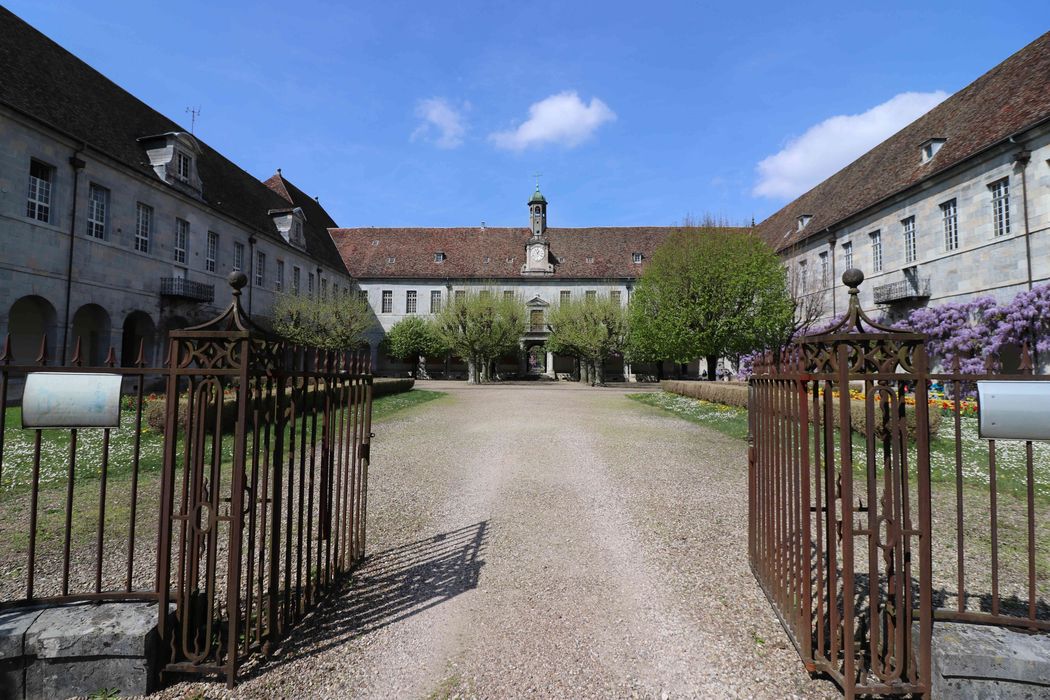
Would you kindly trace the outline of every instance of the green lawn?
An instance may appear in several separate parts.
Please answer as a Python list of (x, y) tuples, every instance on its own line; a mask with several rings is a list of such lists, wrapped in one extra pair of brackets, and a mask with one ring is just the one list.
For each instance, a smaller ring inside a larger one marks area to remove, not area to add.
[[(13, 407), (7, 410), (4, 439), (3, 470), (0, 476), (0, 501), (5, 495), (26, 490), (31, 483), (36, 430), (21, 429), (21, 408)], [(66, 429), (41, 430), (40, 482), (43, 486), (66, 483), (69, 467), (69, 451), (71, 431)], [(108, 478), (115, 481), (129, 478), (135, 446), (135, 410), (125, 409), (121, 415), (121, 428), (110, 430)], [(104, 431), (98, 428), (77, 430), (77, 461), (75, 467), (75, 481), (97, 480), (101, 472)], [(442, 392), (416, 389), (379, 398), (373, 401), (373, 423), (395, 413), (442, 396)], [(162, 463), (163, 439), (161, 434), (144, 427), (139, 435), (140, 473), (158, 472)], [(224, 457), (228, 460), (232, 452), (232, 436), (226, 435), (223, 440)], [(300, 418), (295, 424), (299, 430), (305, 419)]]
[[(723, 405), (665, 392), (627, 394), (631, 399), (660, 408), (689, 421), (704, 425), (734, 438), (746, 439), (748, 434), (747, 409)], [(964, 416), (961, 420), (962, 471), (965, 484), (986, 489), (989, 483), (988, 454), (988, 443), (977, 436), (977, 418)], [(1027, 482), (1025, 444), (1019, 441), (999, 441), (996, 446), (997, 491), (1020, 497), (1025, 496)], [(956, 477), (955, 423), (953, 417), (945, 415), (938, 434), (930, 443), (931, 482), (954, 485)], [(1043, 443), (1033, 443), (1033, 465), (1037, 500), (1050, 502), (1050, 445)], [(852, 439), (854, 462), (862, 474), (866, 447), (860, 434), (854, 434)], [(915, 452), (913, 444), (910, 457), (911, 464), (915, 465)]]

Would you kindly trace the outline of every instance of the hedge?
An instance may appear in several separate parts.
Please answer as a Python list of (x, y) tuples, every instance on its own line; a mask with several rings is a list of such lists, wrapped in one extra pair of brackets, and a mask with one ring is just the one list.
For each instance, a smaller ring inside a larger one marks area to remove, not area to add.
[[(665, 380), (661, 382), (661, 387), (664, 391), (716, 403), (747, 408), (748, 400), (748, 384), (740, 382), (726, 382)], [(850, 421), (852, 432), (863, 433), (866, 429), (866, 414), (864, 402), (853, 400), (850, 404)], [(937, 435), (942, 419), (940, 410), (929, 410), (930, 436)], [(915, 432), (915, 412), (913, 407), (906, 406), (905, 418), (909, 435), (914, 440)], [(831, 398), (835, 426), (840, 424), (837, 398)]]
[[(159, 399), (145, 401), (144, 409), (144, 422), (153, 432), (163, 433), (166, 415), (166, 401), (162, 395)], [(408, 378), (375, 378), (373, 385), (373, 398), (377, 398), (411, 390), (414, 385), (414, 379)], [(227, 432), (232, 432), (236, 421), (237, 405), (235, 395), (229, 395), (223, 398), (222, 411), (222, 431)], [(179, 400), (178, 419), (180, 428), (185, 428), (187, 418), (186, 414), (187, 400), (183, 398)], [(306, 400), (305, 409), (309, 410), (313, 407), (312, 400)], [(307, 394), (311, 394), (316, 390), (313, 384), (307, 390)], [(209, 420), (213, 419), (213, 413), (209, 411)], [(319, 402), (319, 406), (324, 405)]]

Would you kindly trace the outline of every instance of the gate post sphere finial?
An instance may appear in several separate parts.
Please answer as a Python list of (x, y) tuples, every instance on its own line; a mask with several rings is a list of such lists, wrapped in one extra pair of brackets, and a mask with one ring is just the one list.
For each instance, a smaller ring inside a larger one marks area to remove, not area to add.
[(234, 294), (239, 295), (242, 288), (246, 285), (248, 280), (246, 274), (241, 271), (232, 271), (227, 277), (227, 282), (234, 289)]
[(855, 292), (864, 279), (864, 275), (862, 271), (856, 268), (850, 268), (844, 272), (841, 279), (844, 284), (849, 287), (851, 293)]

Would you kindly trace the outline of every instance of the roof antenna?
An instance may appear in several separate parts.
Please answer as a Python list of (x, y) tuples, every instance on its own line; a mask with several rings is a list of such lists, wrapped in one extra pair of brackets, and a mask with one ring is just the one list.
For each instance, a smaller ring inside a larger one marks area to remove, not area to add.
[(191, 115), (191, 134), (193, 134), (195, 129), (195, 123), (197, 118), (201, 113), (201, 109), (199, 105), (197, 108), (187, 107), (185, 111)]

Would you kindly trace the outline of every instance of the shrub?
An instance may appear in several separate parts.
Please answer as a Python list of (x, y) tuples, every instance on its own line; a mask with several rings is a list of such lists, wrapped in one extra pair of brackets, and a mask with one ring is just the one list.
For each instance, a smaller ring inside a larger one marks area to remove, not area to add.
[[(161, 396), (155, 399), (149, 399), (144, 402), (143, 419), (147, 427), (156, 433), (163, 433), (166, 419), (166, 399)], [(414, 385), (414, 379), (396, 379), (376, 378), (373, 384), (373, 399), (411, 390)], [(222, 432), (232, 432), (236, 422), (237, 406), (235, 394), (224, 395), (222, 407)], [(178, 403), (178, 425), (180, 429), (185, 429), (187, 422), (187, 400), (181, 397)], [(214, 414), (210, 409), (206, 420), (214, 421)], [(309, 395), (316, 390), (311, 386), (307, 391)], [(308, 401), (306, 405), (307, 410), (312, 407), (312, 402)]]
[[(747, 383), (728, 382), (679, 381), (668, 380), (661, 382), (661, 388), (665, 391), (715, 403), (746, 408), (748, 404), (748, 387)], [(853, 432), (862, 433), (866, 430), (866, 413), (863, 401), (853, 399), (850, 403), (850, 424)], [(942, 420), (941, 410), (931, 406), (929, 413), (929, 424), (931, 437), (937, 434)], [(909, 438), (915, 440), (915, 411), (913, 406), (906, 406), (905, 417)], [(840, 422), (837, 398), (831, 398), (834, 425), (839, 426)]]

